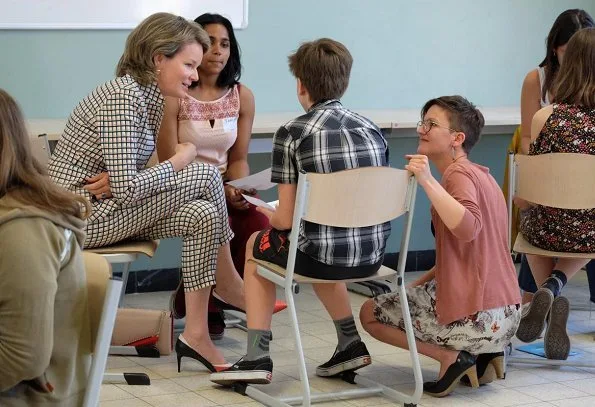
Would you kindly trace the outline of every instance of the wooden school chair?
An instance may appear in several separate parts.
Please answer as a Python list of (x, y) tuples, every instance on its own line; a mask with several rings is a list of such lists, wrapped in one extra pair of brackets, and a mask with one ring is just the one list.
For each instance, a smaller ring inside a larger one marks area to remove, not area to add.
[[(595, 208), (595, 190), (593, 180), (595, 172), (595, 156), (586, 154), (564, 153), (553, 153), (531, 156), (519, 154), (515, 155), (511, 169), (511, 184), (515, 188), (510, 194), (533, 203), (550, 207), (568, 209), (584, 209)], [(582, 258), (595, 259), (595, 253), (575, 253), (547, 251), (536, 247), (527, 242), (519, 232), (513, 246), (513, 252), (560, 258)], [(595, 368), (595, 363), (583, 363), (579, 361), (508, 357), (506, 362), (511, 363), (549, 365), (558, 365)]]
[[(257, 273), (283, 288), (290, 316), (301, 382), (301, 397), (274, 398), (256, 387), (240, 383), (234, 385), (235, 390), (269, 406), (287, 406), (297, 404), (308, 406), (313, 402), (320, 402), (328, 400), (381, 395), (413, 407), (419, 402), (423, 388), (422, 376), (404, 284), (404, 274), (417, 184), (414, 177), (406, 171), (387, 167), (367, 167), (326, 174), (302, 173), (299, 177), (290, 242), (287, 269), (256, 259)], [(415, 380), (415, 389), (412, 395), (405, 394), (351, 372), (343, 373), (343, 380), (361, 385), (354, 389), (325, 393), (311, 394), (301, 340), (294, 295), (299, 294), (299, 284), (351, 282), (375, 279), (392, 279), (401, 297), (401, 305)], [(295, 268), (297, 234), (302, 220), (324, 225), (353, 228), (374, 225), (389, 221), (404, 215), (406, 216), (403, 228), (398, 266), (396, 271), (384, 266), (374, 275), (364, 279), (324, 280), (300, 276)]]

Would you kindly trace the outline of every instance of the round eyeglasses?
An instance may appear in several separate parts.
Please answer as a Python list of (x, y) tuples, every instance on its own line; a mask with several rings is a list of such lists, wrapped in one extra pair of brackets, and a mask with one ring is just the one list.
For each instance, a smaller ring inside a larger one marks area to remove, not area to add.
[(422, 120), (417, 123), (417, 130), (423, 133), (424, 134), (428, 133), (433, 127), (437, 127), (446, 129), (452, 132), (459, 132), (459, 130), (456, 130), (446, 126), (440, 124), (432, 120), (428, 119), (424, 120)]

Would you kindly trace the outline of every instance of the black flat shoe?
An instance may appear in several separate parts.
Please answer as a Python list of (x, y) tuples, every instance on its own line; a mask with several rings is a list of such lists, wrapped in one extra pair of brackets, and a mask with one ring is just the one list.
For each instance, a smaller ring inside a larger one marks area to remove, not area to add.
[[(505, 379), (504, 356), (504, 352), (498, 352), (496, 353), (489, 353), (479, 354), (476, 359), (476, 368), (479, 386), (490, 383), (497, 379)], [(463, 376), (460, 382), (470, 387), (470, 382), (468, 376)]]
[(225, 327), (226, 327), (224, 318), (223, 311), (216, 312), (208, 312), (208, 327), (209, 333), (211, 340), (218, 340), (222, 339), (224, 335)]
[(554, 299), (548, 319), (548, 323), (544, 339), (544, 349), (546, 358), (556, 360), (565, 360), (568, 358), (571, 346), (569, 337), (566, 329), (570, 308), (569, 300), (564, 296), (559, 296)]
[(223, 310), (231, 310), (243, 313), (246, 313), (246, 311), (240, 308), (226, 302), (214, 291), (212, 291), (212, 296), (214, 304)]
[(540, 287), (536, 292), (533, 297), (530, 304), (521, 309), (521, 320), (516, 333), (517, 338), (522, 341), (528, 343), (535, 341), (541, 334), (545, 328), (547, 317), (553, 303), (554, 295), (547, 287)]
[(472, 387), (479, 387), (476, 369), (476, 362), (472, 355), (465, 351), (461, 351), (458, 356), (456, 362), (450, 365), (443, 376), (438, 381), (426, 382), (423, 385), (424, 392), (433, 397), (443, 397), (450, 394), (459, 381), (464, 376), (468, 376)]
[(198, 352), (184, 342), (182, 335), (180, 335), (176, 342), (175, 347), (176, 354), (177, 358), (178, 370), (178, 374), (181, 370), (181, 361), (182, 357), (189, 357), (199, 362), (205, 366), (209, 371), (213, 373), (221, 371), (227, 369), (233, 365), (230, 364), (214, 365), (203, 357)]

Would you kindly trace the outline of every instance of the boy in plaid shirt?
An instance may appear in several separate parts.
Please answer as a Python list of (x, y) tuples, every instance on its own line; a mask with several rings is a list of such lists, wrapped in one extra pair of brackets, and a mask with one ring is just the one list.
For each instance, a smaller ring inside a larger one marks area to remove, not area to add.
[[(274, 135), (272, 158), (272, 181), (279, 184), (279, 205), (275, 211), (257, 208), (268, 216), (272, 227), (253, 235), (247, 245), (245, 280), (248, 333), (247, 355), (229, 369), (210, 376), (214, 383), (227, 384), (239, 381), (266, 384), (272, 380), (272, 361), (269, 354), (270, 326), (276, 291), (273, 283), (256, 273), (256, 264), (250, 258), (265, 260), (286, 267), (288, 255), (289, 237), (293, 216), (299, 172), (329, 173), (353, 168), (388, 165), (388, 145), (380, 129), (369, 120), (344, 108), (339, 100), (347, 88), (352, 64), (352, 56), (342, 43), (325, 38), (302, 44), (289, 59), (289, 67), (297, 81), (297, 96), (306, 113), (280, 127)], [(361, 228), (339, 228), (303, 222), (297, 242), (296, 273), (310, 277), (326, 279), (362, 278), (375, 273), (382, 264), (386, 242), (390, 232), (390, 223)], [(354, 320), (345, 283), (339, 282), (334, 284), (314, 284), (314, 290), (333, 320), (337, 331), (338, 344), (335, 352), (329, 361), (317, 367), (317, 376), (334, 376), (348, 370), (355, 370), (371, 363), (370, 355), (359, 335)]]

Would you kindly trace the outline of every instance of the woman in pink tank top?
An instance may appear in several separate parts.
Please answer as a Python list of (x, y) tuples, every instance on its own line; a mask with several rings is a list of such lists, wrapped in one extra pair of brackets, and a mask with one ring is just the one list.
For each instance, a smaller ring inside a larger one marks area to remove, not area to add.
[[(205, 55), (198, 69), (199, 80), (191, 85), (186, 99), (166, 98), (165, 110), (157, 145), (159, 160), (164, 161), (173, 154), (178, 143), (189, 142), (196, 146), (197, 152), (196, 161), (207, 163), (216, 166), (222, 174), (224, 181), (239, 179), (250, 174), (247, 158), (255, 108), (254, 97), (250, 89), (239, 83), (241, 72), (240, 51), (230, 21), (221, 15), (205, 13), (194, 20), (208, 32), (211, 42), (211, 46)], [(231, 228), (234, 233), (234, 237), (230, 244), (232, 258), (237, 271), (243, 275), (246, 242), (253, 233), (268, 227), (268, 218), (260, 213), (242, 197), (242, 193), (254, 194), (256, 191), (241, 191), (230, 185), (225, 185), (225, 191)], [(211, 295), (209, 306), (209, 332), (212, 339), (222, 339), (225, 325), (221, 308), (227, 305)], [(185, 315), (183, 286), (181, 282), (172, 299), (172, 312), (178, 319)]]

